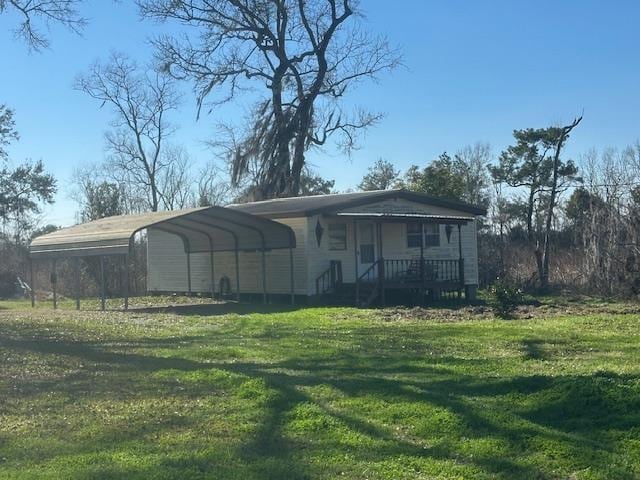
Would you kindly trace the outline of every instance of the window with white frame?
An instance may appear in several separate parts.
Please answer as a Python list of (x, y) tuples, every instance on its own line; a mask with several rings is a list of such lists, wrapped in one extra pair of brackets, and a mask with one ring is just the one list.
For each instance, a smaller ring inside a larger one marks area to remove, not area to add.
[(345, 223), (331, 223), (328, 228), (329, 234), (329, 250), (347, 250), (347, 231)]
[(421, 244), (427, 247), (436, 247), (440, 245), (440, 225), (429, 223), (423, 224), (422, 232), (419, 223), (407, 223), (407, 248), (420, 248)]
[(407, 248), (419, 248), (421, 245), (421, 238), (420, 223), (407, 223)]
[(424, 225), (424, 242), (425, 247), (436, 247), (440, 245), (440, 225), (436, 224), (429, 223)]

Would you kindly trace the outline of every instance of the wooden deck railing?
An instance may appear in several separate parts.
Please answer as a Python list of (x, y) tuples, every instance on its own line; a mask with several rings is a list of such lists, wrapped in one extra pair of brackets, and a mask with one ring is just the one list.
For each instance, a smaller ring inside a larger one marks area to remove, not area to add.
[[(367, 304), (374, 300), (380, 294), (384, 305), (385, 289), (436, 289), (440, 288), (461, 291), (464, 287), (464, 259), (453, 260), (411, 259), (378, 259), (367, 268), (363, 273), (359, 274), (355, 284), (355, 291), (356, 303), (360, 304), (361, 298)], [(340, 261), (332, 261), (329, 268), (316, 278), (316, 294), (321, 295), (328, 293), (335, 293), (342, 281), (342, 266)]]
[(341, 284), (343, 280), (342, 273), (342, 266), (341, 262), (332, 260), (328, 269), (326, 270), (316, 278), (316, 295), (322, 295), (334, 291), (337, 285)]
[[(385, 289), (419, 289), (440, 288), (460, 290), (464, 288), (464, 259), (453, 260), (409, 259), (378, 259), (365, 270), (358, 278), (356, 284), (356, 301), (358, 302), (361, 296), (366, 297), (367, 288), (370, 293), (368, 301), (372, 301), (377, 294), (381, 295), (384, 304)], [(361, 292), (362, 288), (366, 292)]]
[(384, 259), (384, 282), (405, 283), (414, 284), (438, 282), (457, 283), (455, 282), (463, 283), (464, 277), (464, 260), (437, 260), (425, 259), (421, 261), (420, 259)]

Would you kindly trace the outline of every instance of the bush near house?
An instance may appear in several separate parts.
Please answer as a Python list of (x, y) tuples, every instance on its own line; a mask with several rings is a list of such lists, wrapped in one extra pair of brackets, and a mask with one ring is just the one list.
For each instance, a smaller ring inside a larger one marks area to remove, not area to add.
[(498, 279), (488, 288), (489, 296), (489, 303), (498, 317), (503, 318), (508, 318), (512, 316), (518, 305), (522, 302), (523, 298), (521, 290), (513, 284), (500, 279)]

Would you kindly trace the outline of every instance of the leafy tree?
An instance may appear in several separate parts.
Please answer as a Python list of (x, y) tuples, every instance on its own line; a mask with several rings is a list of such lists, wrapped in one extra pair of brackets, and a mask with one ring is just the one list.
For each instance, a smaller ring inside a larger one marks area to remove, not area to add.
[(381, 158), (369, 167), (367, 172), (358, 186), (359, 189), (364, 191), (385, 190), (392, 188), (399, 180), (400, 171), (396, 169), (392, 163)]
[(316, 174), (308, 169), (304, 170), (302, 175), (300, 185), (300, 194), (304, 196), (308, 196), (330, 194), (335, 184), (335, 180), (327, 180)]
[(491, 167), (491, 174), (497, 183), (503, 183), (514, 188), (524, 188), (527, 195), (527, 207), (526, 220), (527, 236), (530, 241), (535, 240), (535, 254), (540, 288), (548, 288), (549, 277), (550, 239), (558, 196), (572, 184), (579, 180), (577, 168), (572, 160), (562, 161), (561, 155), (570, 134), (581, 122), (582, 116), (565, 126), (534, 129), (514, 130), (515, 144), (507, 148), (500, 156), (498, 165)]
[(236, 186), (244, 185), (247, 172), (257, 164), (257, 182), (252, 182), (253, 195), (258, 198), (299, 195), (306, 160), (305, 155), (310, 148), (324, 145), (330, 137), (336, 137), (340, 146), (348, 151), (353, 148), (359, 131), (376, 123), (381, 115), (360, 109), (349, 112), (341, 101), (354, 86), (398, 65), (399, 57), (384, 38), (370, 35), (363, 27), (356, 0), (307, 0), (293, 1), (271, 0), (140, 0), (142, 15), (151, 18), (174, 21), (192, 28), (200, 37), (160, 38), (154, 44), (167, 71), (175, 77), (193, 80), (197, 86), (199, 106), (214, 95), (213, 103), (231, 100), (241, 92), (258, 86), (265, 94), (256, 104), (246, 130), (231, 150), (232, 180)]
[(422, 192), (439, 197), (460, 200), (464, 194), (465, 188), (464, 179), (460, 174), (452, 158), (445, 152), (421, 171), (418, 167), (414, 165), (409, 168), (405, 175), (404, 186), (411, 191)]
[(549, 183), (551, 169), (551, 165), (547, 155), (550, 149), (549, 145), (542, 145), (542, 152), (539, 144), (541, 137), (539, 131), (532, 129), (525, 130), (514, 130), (513, 135), (516, 140), (516, 144), (507, 148), (500, 156), (498, 165), (490, 167), (490, 171), (493, 178), (497, 183), (503, 183), (513, 188), (525, 188), (527, 192), (526, 227), (528, 237), (532, 240), (534, 232), (533, 219), (537, 197)]
[(0, 296), (12, 296), (18, 292), (18, 276), (23, 274), (27, 255), (25, 241), (29, 239), (34, 226), (33, 216), (41, 212), (41, 203), (51, 203), (56, 190), (54, 178), (45, 172), (42, 162), (32, 162), (28, 161), (13, 167), (7, 147), (19, 138), (13, 118), (13, 111), (4, 105), (0, 105), (0, 224), (2, 228), (0, 235)]
[(36, 228), (31, 232), (31, 239), (50, 233), (54, 232), (60, 229), (60, 227), (56, 225), (50, 224), (46, 224), (46, 225)]
[(85, 196), (86, 194), (86, 202), (83, 209), (80, 214), (82, 223), (106, 217), (124, 214), (122, 189), (116, 184), (105, 181), (89, 183), (86, 187)]
[(0, 161), (7, 160), (8, 158), (8, 154), (6, 148), (11, 142), (19, 139), (19, 136), (15, 128), (15, 122), (13, 118), (13, 111), (6, 106), (7, 105), (0, 104)]
[(573, 191), (566, 204), (565, 209), (565, 214), (567, 219), (576, 230), (582, 230), (585, 223), (589, 218), (591, 213), (595, 208), (599, 209), (605, 207), (605, 203), (601, 197), (595, 193), (584, 187), (578, 187)]
[(488, 144), (478, 143), (472, 146), (466, 146), (452, 157), (446, 152), (442, 154), (423, 169), (413, 164), (405, 173), (400, 185), (409, 190), (426, 193), (434, 196), (459, 200), (487, 207), (489, 203), (489, 187), (490, 181), (487, 168), (490, 161), (490, 148)]
[(13, 111), (3, 105), (0, 108), (0, 220), (5, 230), (11, 226), (13, 230), (13, 235), (17, 238), (32, 227), (31, 217), (40, 212), (41, 203), (52, 203), (56, 188), (55, 178), (44, 171), (44, 167), (41, 161), (35, 162), (27, 161), (15, 167), (12, 166), (6, 148), (12, 141), (17, 140), (18, 136), (13, 118)]

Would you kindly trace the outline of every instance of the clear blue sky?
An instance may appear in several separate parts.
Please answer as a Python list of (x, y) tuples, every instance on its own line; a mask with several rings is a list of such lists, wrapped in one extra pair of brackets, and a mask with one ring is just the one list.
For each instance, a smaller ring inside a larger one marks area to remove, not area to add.
[[(545, 126), (569, 120), (584, 111), (585, 119), (572, 139), (567, 153), (576, 156), (590, 148), (623, 147), (640, 139), (640, 3), (636, 0), (597, 1), (591, 0), (465, 0), (362, 0), (367, 22), (372, 31), (383, 33), (403, 49), (406, 68), (382, 77), (379, 82), (361, 86), (348, 101), (386, 112), (386, 118), (361, 140), (362, 148), (348, 160), (331, 149), (310, 159), (320, 174), (336, 180), (336, 188), (344, 189), (355, 186), (370, 163), (382, 156), (403, 169), (413, 163), (424, 165), (444, 150), (454, 152), (465, 145), (479, 141), (489, 142), (496, 154), (510, 143), (512, 129)], [(84, 9), (90, 23), (81, 39), (58, 27), (51, 31), (52, 49), (39, 54), (29, 54), (25, 45), (13, 39), (9, 29), (16, 19), (6, 15), (0, 18), (0, 101), (14, 108), (21, 139), (10, 151), (14, 159), (42, 159), (59, 180), (60, 191), (55, 205), (46, 209), (45, 221), (64, 225), (74, 222), (75, 205), (69, 198), (69, 180), (75, 166), (103, 159), (103, 132), (107, 129), (110, 114), (89, 98), (71, 88), (74, 78), (95, 60), (105, 58), (111, 50), (124, 51), (141, 62), (149, 61), (151, 50), (146, 40), (169, 27), (141, 21), (130, 0), (115, 3), (105, 0), (91, 0)], [(196, 122), (193, 97), (187, 93), (183, 107), (172, 119), (181, 128), (173, 141), (184, 144), (197, 162), (205, 162), (212, 156), (202, 143), (214, 134), (216, 122), (230, 118), (239, 120), (244, 112), (233, 104)]]

